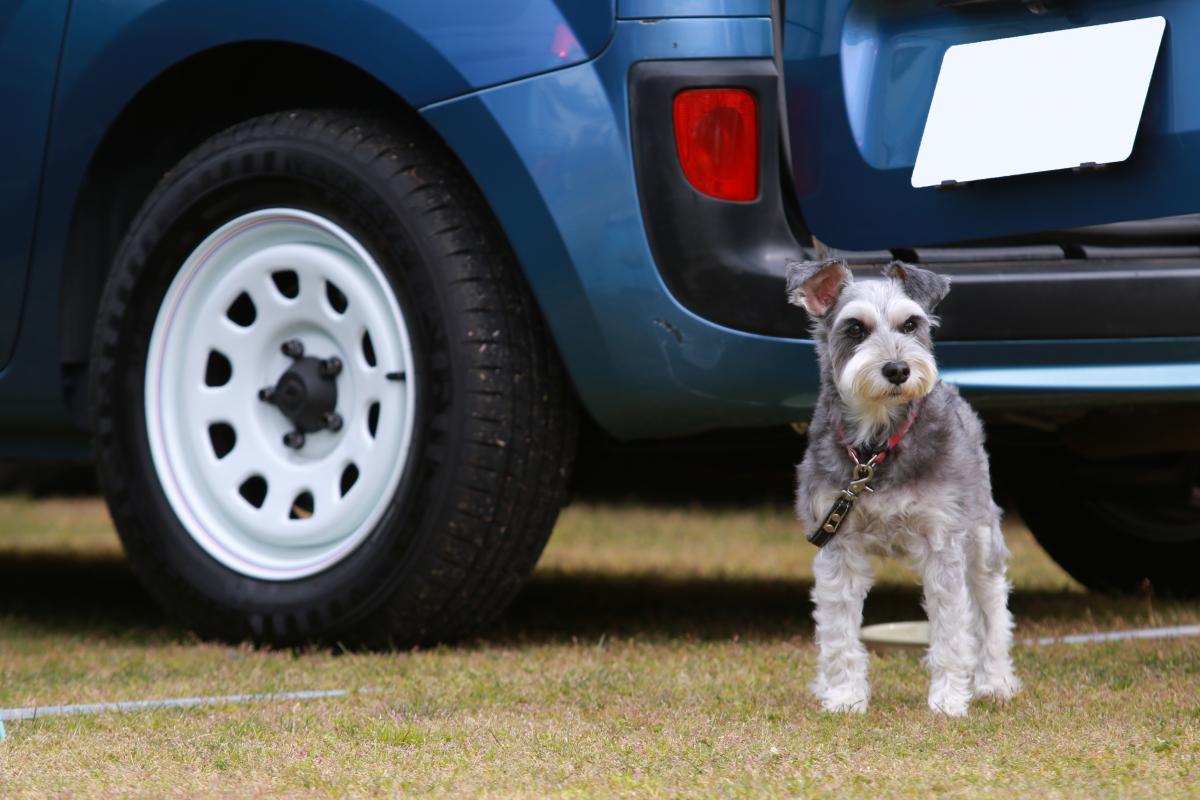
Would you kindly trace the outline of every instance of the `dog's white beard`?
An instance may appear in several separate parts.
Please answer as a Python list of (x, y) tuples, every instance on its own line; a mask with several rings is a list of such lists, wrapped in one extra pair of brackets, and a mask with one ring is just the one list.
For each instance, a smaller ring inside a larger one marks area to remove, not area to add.
[[(877, 440), (903, 417), (906, 404), (931, 392), (938, 379), (938, 368), (930, 352), (910, 337), (905, 337), (873, 338), (865, 342), (845, 365), (836, 377), (837, 388), (846, 408), (844, 422), (852, 445)], [(893, 360), (908, 363), (910, 375), (902, 386), (893, 385), (883, 374), (882, 367)]]

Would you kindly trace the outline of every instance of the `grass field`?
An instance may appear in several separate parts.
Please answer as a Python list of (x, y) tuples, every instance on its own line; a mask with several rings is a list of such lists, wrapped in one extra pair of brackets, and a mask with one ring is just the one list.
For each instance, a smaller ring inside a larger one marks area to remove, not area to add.
[[(1027, 689), (1007, 706), (976, 705), (966, 720), (935, 719), (924, 706), (926, 679), (916, 657), (900, 654), (872, 659), (873, 705), (865, 717), (824, 716), (806, 690), (814, 662), (807, 596), (811, 552), (783, 509), (726, 511), (580, 506), (568, 508), (533, 582), (498, 626), (459, 646), (390, 654), (268, 651), (199, 642), (164, 619), (128, 573), (102, 507), (97, 501), (2, 500), (0, 512), (0, 707), (307, 689), (351, 689), (357, 693), (336, 699), (15, 721), (0, 748), (0, 796), (350, 796), (432, 792), (457, 796), (1140, 797), (1200, 796), (1200, 642), (1184, 640), (1018, 649), (1016, 662)], [(1200, 621), (1200, 605), (1139, 598), (1117, 601), (1085, 595), (1046, 558), (1022, 528), (1010, 529), (1018, 637)], [(919, 595), (908, 572), (888, 567), (867, 605), (868, 622), (919, 617)]]

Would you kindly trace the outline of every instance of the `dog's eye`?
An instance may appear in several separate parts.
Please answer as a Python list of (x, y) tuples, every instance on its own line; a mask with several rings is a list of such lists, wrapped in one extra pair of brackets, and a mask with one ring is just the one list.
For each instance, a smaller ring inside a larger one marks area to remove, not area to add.
[(866, 328), (860, 321), (852, 319), (846, 324), (845, 333), (849, 338), (857, 340), (864, 338), (866, 334)]
[(919, 323), (917, 316), (912, 316), (902, 325), (902, 331), (907, 334), (911, 334), (917, 330)]

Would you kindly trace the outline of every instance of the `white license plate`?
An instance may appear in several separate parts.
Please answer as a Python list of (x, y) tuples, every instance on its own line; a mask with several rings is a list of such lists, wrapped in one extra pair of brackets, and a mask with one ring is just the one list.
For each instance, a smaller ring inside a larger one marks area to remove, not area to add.
[(1125, 161), (1132, 149), (1165, 26), (1163, 16), (954, 46), (944, 56), (911, 181), (914, 187), (925, 187)]

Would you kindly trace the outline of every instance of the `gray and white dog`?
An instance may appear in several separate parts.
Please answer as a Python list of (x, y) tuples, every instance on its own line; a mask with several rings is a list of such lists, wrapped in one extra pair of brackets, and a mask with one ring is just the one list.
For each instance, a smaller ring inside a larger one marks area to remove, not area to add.
[(931, 329), (938, 323), (933, 311), (950, 289), (948, 278), (896, 261), (884, 269), (884, 279), (855, 282), (843, 261), (790, 263), (787, 274), (788, 299), (810, 314), (821, 374), (820, 396), (809, 430), (808, 448), (798, 471), (796, 514), (821, 547), (815, 558), (813, 598), (818, 654), (817, 676), (811, 687), (827, 712), (865, 712), (869, 700), (868, 654), (860, 639), (863, 603), (873, 579), (870, 555), (906, 553), (922, 577), (931, 638), (926, 663), (931, 675), (928, 703), (932, 710), (954, 716), (966, 714), (971, 697), (1009, 698), (1020, 688), (1010, 657), (1013, 621), (1008, 609), (1007, 550), (1000, 527), (1000, 511), (993, 501), (981, 421), (954, 387), (941, 382), (932, 350)]

